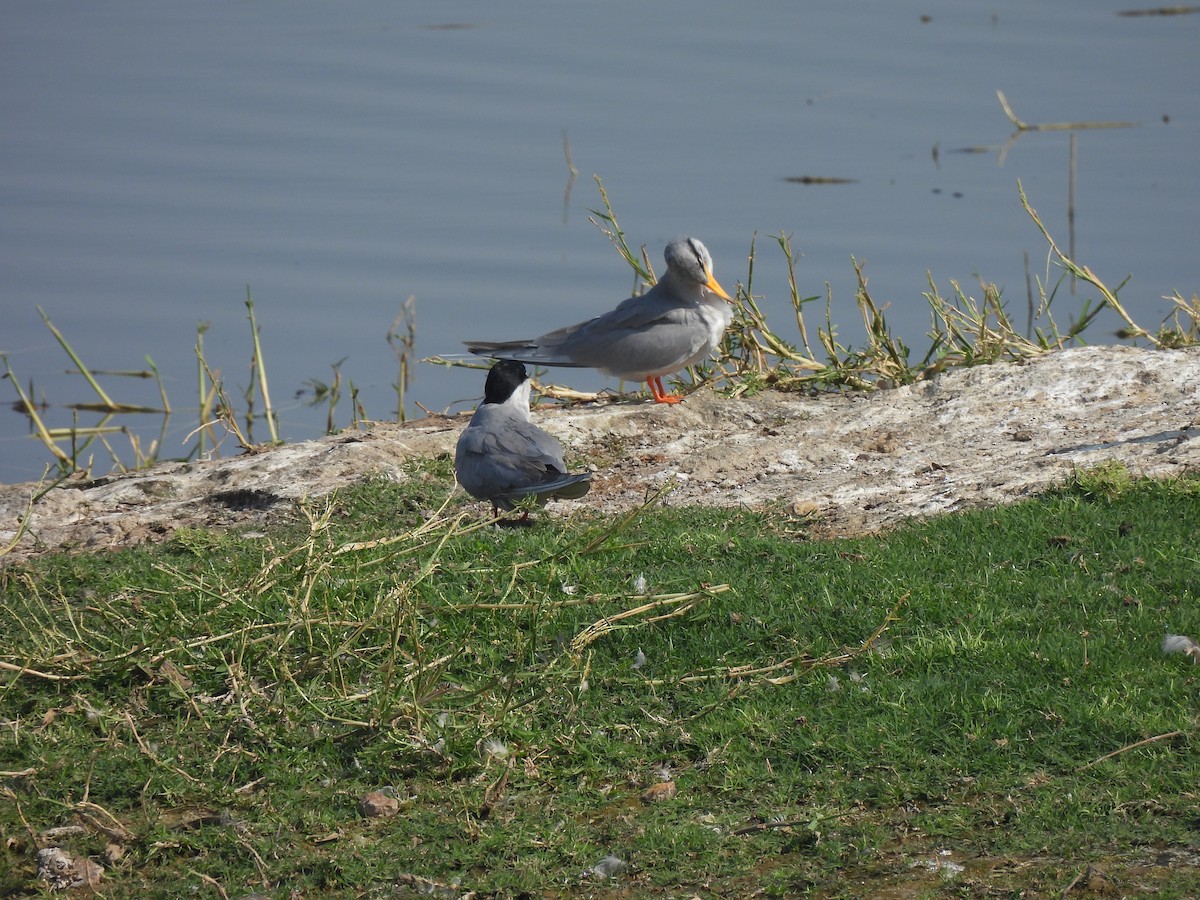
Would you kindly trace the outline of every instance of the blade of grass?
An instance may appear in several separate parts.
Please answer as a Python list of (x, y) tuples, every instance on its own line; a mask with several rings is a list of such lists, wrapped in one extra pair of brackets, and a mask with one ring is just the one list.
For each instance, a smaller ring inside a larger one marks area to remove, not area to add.
[(259, 327), (256, 321), (252, 297), (248, 286), (245, 304), (247, 309), (251, 328), (254, 357), (254, 369), (256, 373), (264, 405), (264, 414), (271, 437), (271, 442), (277, 444), (279, 440), (277, 425), (277, 415), (272, 405), (270, 396), (265, 363), (262, 352)]
[(1117, 297), (1087, 266), (1080, 266), (1066, 255), (1057, 245), (1035, 211), (1030, 205), (1019, 179), (1017, 185), (1021, 204), (1049, 245), (1051, 251), (1061, 265), (1075, 277), (1091, 285), (1099, 291), (1106, 305), (1122, 318), (1127, 327), (1127, 337), (1145, 337), (1156, 347), (1161, 346), (1157, 338), (1136, 323), (1122, 306)]
[(12, 370), (6, 355), (4, 359), (5, 369), (5, 377), (11, 381), (17, 393), (25, 413), (30, 419), (39, 438), (48, 451), (58, 459), (61, 464), (68, 466), (73, 464), (72, 458), (66, 455), (57, 445), (49, 430), (38, 413), (36, 407), (24, 390)]
[(116, 411), (120, 406), (115, 404), (99, 384), (91, 372), (74, 350), (60, 331), (56, 328), (42, 308), (38, 305), (37, 310), (47, 327), (70, 358), (105, 406), (106, 408)]
[(643, 247), (640, 254), (635, 254), (629, 246), (624, 233), (620, 226), (599, 174), (594, 176), (604, 207), (604, 211), (590, 210), (589, 221), (608, 237), (620, 255), (635, 273), (636, 278), (652, 286), (657, 281)]

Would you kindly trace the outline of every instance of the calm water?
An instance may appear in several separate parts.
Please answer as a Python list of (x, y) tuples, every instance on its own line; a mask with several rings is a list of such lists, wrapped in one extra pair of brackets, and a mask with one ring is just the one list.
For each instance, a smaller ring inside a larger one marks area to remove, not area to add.
[[(92, 399), (36, 313), (39, 305), (94, 369), (135, 370), (154, 358), (175, 407), (163, 455), (184, 455), (196, 417), (196, 325), (206, 322), (205, 353), (234, 393), (248, 382), (250, 344), (244, 298), (252, 290), (272, 389), (288, 439), (316, 436), (326, 416), (294, 398), (310, 378), (329, 381), (336, 362), (373, 418), (394, 416), (396, 360), (383, 336), (408, 296), (416, 297), (417, 356), (458, 352), (462, 338), (519, 338), (602, 312), (631, 291), (631, 275), (587, 217), (600, 202), (591, 174), (600, 174), (632, 243), (645, 243), (658, 266), (665, 241), (684, 232), (706, 241), (726, 288), (745, 278), (750, 237), (760, 234), (755, 290), (781, 331), (790, 320), (782, 260), (768, 234), (790, 232), (800, 258), (796, 276), (805, 295), (831, 290), (843, 340), (858, 341), (850, 256), (865, 260), (873, 294), (919, 356), (925, 350), (927, 270), (946, 293), (953, 278), (978, 297), (977, 276), (998, 283), (1023, 322), (1026, 250), (1035, 273), (1045, 273), (1045, 246), (1017, 200), (1018, 177), (1055, 236), (1067, 242), (1068, 133), (1026, 133), (1001, 152), (1012, 131), (994, 96), (1001, 88), (1025, 122), (1127, 120), (1139, 127), (1078, 132), (1076, 254), (1112, 285), (1133, 274), (1121, 297), (1139, 321), (1153, 326), (1169, 311), (1162, 295), (1200, 290), (1197, 238), (1200, 233), (1200, 16), (1118, 17), (1131, 1), (952, 0), (800, 3), (470, 2), (431, 4), (285, 2), (155, 3), (13, 2), (0, 15), (0, 346), (21, 381), (50, 403), (50, 423), (69, 425), (68, 402)], [(0, 409), (0, 482), (36, 477), (48, 457), (19, 414)], [(436, 410), (481, 394), (479, 375), (418, 365), (408, 397)], [(103, 382), (118, 401), (152, 402), (158, 391), (147, 383), (108, 378)], [(846, 185), (787, 184), (796, 175), (854, 179)], [(584, 389), (608, 383), (591, 373), (569, 372), (563, 378)], [(563, 131), (581, 176), (568, 188)], [(157, 435), (158, 419), (129, 417), (147, 440)], [(17, 396), (10, 382), (0, 382), (5, 404)], [(1061, 316), (1080, 302), (1063, 292)]]

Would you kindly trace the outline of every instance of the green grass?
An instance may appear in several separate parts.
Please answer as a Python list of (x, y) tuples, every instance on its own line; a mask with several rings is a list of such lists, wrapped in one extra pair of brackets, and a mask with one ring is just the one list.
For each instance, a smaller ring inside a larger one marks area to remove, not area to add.
[[(37, 893), (36, 849), (50, 844), (103, 861), (106, 844), (122, 848), (98, 889), (106, 896), (385, 895), (442, 884), (499, 896), (855, 896), (893, 889), (897, 896), (1057, 895), (1095, 865), (1126, 895), (1194, 896), (1200, 890), (1196, 667), (1159, 649), (1165, 631), (1200, 636), (1195, 536), (1200, 528), (1200, 482), (1139, 482), (1112, 470), (1086, 474), (1061, 491), (1011, 507), (941, 518), (875, 538), (814, 542), (782, 512), (646, 509), (630, 520), (544, 516), (535, 528), (476, 527), (480, 506), (447, 499), (448, 463), (436, 460), (405, 485), (377, 482), (297, 513), (295, 526), (264, 536), (186, 530), (167, 545), (104, 555), (61, 555), (0, 569), (0, 817), (3, 893)], [(399, 801), (395, 818), (364, 818), (358, 799), (379, 790)], [(647, 805), (639, 795), (667, 775), (679, 787), (675, 798)], [(613, 880), (590, 873), (609, 854), (627, 864)], [(945, 857), (966, 867), (953, 878), (925, 866)], [(84, 828), (54, 839), (43, 833), (65, 824)]]

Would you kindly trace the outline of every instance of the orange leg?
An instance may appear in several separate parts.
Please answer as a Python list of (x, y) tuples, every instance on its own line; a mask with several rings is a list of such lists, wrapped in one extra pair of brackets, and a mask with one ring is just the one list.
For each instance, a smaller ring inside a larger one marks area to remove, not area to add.
[(671, 404), (681, 402), (684, 398), (676, 393), (675, 395), (667, 394), (661, 380), (661, 376), (653, 376), (647, 379), (647, 383), (655, 402)]

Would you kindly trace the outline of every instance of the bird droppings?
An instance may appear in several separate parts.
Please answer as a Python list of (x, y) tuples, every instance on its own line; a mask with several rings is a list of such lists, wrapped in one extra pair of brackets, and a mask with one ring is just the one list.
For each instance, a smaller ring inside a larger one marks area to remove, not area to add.
[(74, 856), (57, 847), (41, 848), (37, 854), (38, 879), (51, 891), (64, 891), (79, 888), (88, 888), (94, 891), (99, 886), (105, 870), (99, 864), (84, 856)]

